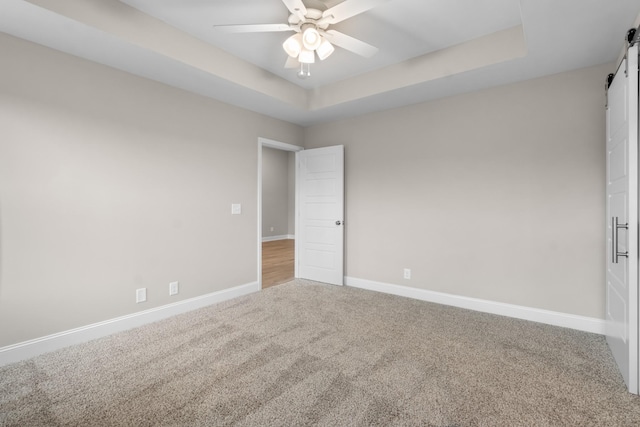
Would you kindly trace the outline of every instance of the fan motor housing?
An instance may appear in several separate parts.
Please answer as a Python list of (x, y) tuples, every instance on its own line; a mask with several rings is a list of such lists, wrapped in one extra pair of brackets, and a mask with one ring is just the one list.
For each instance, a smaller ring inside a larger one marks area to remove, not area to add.
[(317, 9), (307, 8), (304, 21), (301, 20), (297, 15), (293, 14), (289, 15), (288, 21), (290, 25), (297, 26), (301, 26), (305, 24), (311, 24), (321, 29), (325, 29), (328, 27), (328, 23), (319, 25), (317, 23), (323, 16), (323, 12)]

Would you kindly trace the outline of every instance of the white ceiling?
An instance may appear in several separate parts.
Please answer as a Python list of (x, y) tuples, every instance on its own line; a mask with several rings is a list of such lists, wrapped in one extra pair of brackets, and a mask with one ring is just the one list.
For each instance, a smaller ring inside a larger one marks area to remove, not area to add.
[[(374, 57), (366, 59), (339, 48), (325, 61), (312, 64), (312, 78), (302, 80), (296, 77), (296, 70), (284, 69), (286, 55), (280, 45), (291, 33), (228, 34), (217, 30), (214, 25), (235, 24), (285, 23), (289, 13), (282, 0), (55, 0), (2, 0), (0, 7), (0, 31), (138, 75), (301, 125), (307, 125), (425, 101), (616, 60), (622, 48), (625, 34), (640, 12), (639, 0), (390, 0), (375, 8), (331, 27), (380, 48)], [(341, 0), (304, 0), (306, 6), (323, 10), (336, 4)]]

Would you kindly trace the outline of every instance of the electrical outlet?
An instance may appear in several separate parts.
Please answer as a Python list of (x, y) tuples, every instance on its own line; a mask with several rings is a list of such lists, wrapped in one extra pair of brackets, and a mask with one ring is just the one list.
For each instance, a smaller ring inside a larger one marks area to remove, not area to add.
[(404, 279), (411, 279), (411, 269), (407, 268), (405, 268), (404, 271)]
[(270, 232), (273, 232), (274, 231), (274, 227), (272, 227), (274, 226), (270, 227)]
[(170, 296), (178, 294), (179, 290), (179, 282), (175, 281), (177, 282), (171, 282), (169, 285), (169, 294)]
[(141, 288), (136, 290), (136, 303), (146, 302), (147, 296), (146, 288)]

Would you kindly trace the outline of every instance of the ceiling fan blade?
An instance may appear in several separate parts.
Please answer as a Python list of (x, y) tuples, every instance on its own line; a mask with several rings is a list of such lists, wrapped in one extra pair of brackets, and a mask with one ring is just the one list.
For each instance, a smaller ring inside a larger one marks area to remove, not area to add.
[(390, 0), (346, 0), (324, 11), (322, 21), (332, 25), (364, 12), (382, 4)]
[(330, 43), (350, 51), (366, 58), (369, 58), (373, 56), (378, 52), (378, 48), (375, 47), (364, 42), (337, 31), (333, 30), (328, 30), (321, 33), (329, 40)]
[(287, 24), (242, 24), (238, 25), (213, 25), (217, 30), (230, 33), (242, 33), (265, 32), (275, 32), (294, 31), (296, 30)]
[(291, 69), (298, 68), (300, 65), (299, 61), (297, 59), (290, 56), (287, 56), (287, 59), (284, 66), (286, 70), (287, 69)]
[(282, 0), (285, 5), (289, 11), (293, 14), (297, 16), (303, 21), (304, 21), (307, 10), (302, 0)]

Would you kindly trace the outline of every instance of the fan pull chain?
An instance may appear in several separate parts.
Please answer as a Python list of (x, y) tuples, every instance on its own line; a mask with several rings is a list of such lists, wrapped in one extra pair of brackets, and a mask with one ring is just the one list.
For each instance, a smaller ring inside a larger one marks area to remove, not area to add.
[[(311, 76), (310, 68), (310, 64), (300, 63), (300, 69), (297, 74), (297, 76), (301, 79), (305, 79)], [(305, 64), (306, 66), (306, 71), (305, 68)]]

